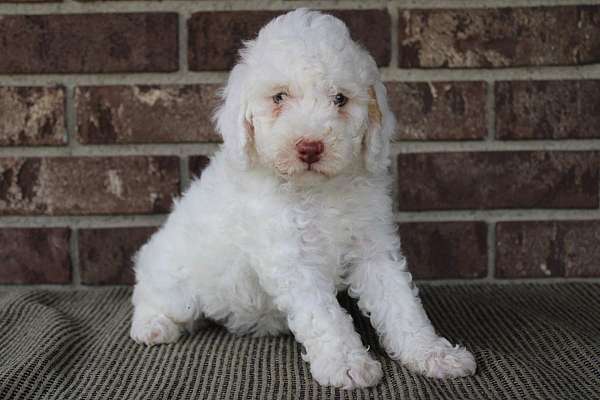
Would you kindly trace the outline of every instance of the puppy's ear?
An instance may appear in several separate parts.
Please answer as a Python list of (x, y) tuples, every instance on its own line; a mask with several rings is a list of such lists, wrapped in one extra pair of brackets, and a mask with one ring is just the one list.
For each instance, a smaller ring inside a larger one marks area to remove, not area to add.
[(385, 86), (378, 80), (374, 85), (369, 88), (368, 125), (364, 140), (364, 154), (366, 169), (373, 173), (384, 172), (390, 163), (389, 156), (390, 141), (395, 127), (395, 119), (388, 106)]
[(254, 131), (248, 109), (245, 88), (245, 84), (248, 67), (242, 64), (239, 64), (234, 67), (229, 76), (228, 82), (222, 93), (223, 102), (217, 111), (214, 118), (219, 132), (223, 136), (225, 154), (233, 163), (242, 169), (248, 169), (251, 162), (251, 154), (253, 147), (253, 137)]

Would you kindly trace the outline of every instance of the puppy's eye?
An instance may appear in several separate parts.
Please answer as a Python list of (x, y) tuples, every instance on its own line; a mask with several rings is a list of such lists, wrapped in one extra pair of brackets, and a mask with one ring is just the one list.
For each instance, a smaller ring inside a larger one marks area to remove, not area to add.
[(341, 93), (339, 93), (334, 96), (333, 101), (334, 105), (338, 106), (336, 107), (341, 107), (345, 105), (347, 103), (348, 99), (348, 98)]
[(280, 92), (278, 93), (272, 97), (273, 101), (275, 104), (279, 104), (288, 96), (287, 93), (283, 92)]

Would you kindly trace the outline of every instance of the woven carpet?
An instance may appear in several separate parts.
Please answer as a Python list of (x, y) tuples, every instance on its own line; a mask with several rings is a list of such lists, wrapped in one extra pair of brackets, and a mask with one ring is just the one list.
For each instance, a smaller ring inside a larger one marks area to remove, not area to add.
[(381, 399), (600, 399), (600, 285), (584, 283), (553, 284), (422, 286), (421, 291), (425, 307), (439, 332), (453, 341), (466, 345), (476, 355), (478, 370), (476, 376), (445, 381), (425, 378), (412, 373), (387, 357), (377, 346), (376, 336), (365, 319), (358, 317), (355, 304), (342, 296), (341, 301), (355, 317), (357, 328), (384, 366), (384, 377), (379, 385), (370, 389), (347, 391), (318, 386), (311, 378), (307, 364), (300, 357), (301, 348), (291, 337), (261, 338), (235, 337), (217, 326), (211, 326), (174, 344), (147, 348), (133, 343), (128, 336), (131, 307), (129, 301), (130, 289), (122, 288), (63, 291), (12, 289), (0, 295), (0, 399)]

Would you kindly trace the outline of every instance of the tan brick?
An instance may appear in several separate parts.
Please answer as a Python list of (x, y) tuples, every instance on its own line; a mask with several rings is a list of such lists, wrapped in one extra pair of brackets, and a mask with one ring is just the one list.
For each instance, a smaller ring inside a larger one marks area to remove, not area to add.
[(63, 145), (67, 143), (67, 136), (65, 124), (65, 89), (60, 87), (0, 87), (0, 145), (7, 146), (16, 145), (21, 146), (44, 145)]
[(520, 8), (399, 10), (399, 65), (403, 68), (435, 68), (442, 67), (455, 68), (532, 66), (545, 65), (574, 65), (596, 63), (600, 61), (600, 5), (579, 6)]
[(217, 91), (221, 85), (207, 84), (203, 85), (169, 86), (117, 86), (81, 87), (76, 89), (76, 98), (79, 141), (85, 144), (97, 144), (171, 142), (209, 142), (220, 141), (221, 137), (215, 131), (211, 119), (218, 102)]
[(75, 157), (37, 158), (0, 158), (0, 215), (21, 215), (34, 214), (67, 215), (154, 213), (163, 213), (169, 211), (173, 195), (178, 194), (179, 182), (179, 160), (175, 157), (157, 157), (134, 156), (130, 157)]

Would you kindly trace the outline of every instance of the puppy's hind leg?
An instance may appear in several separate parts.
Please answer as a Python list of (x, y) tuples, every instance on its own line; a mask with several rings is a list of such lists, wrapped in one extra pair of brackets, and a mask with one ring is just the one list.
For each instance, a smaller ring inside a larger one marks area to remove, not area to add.
[(134, 307), (130, 335), (136, 342), (145, 344), (149, 346), (164, 343), (170, 343), (176, 341), (185, 330), (192, 333), (199, 324), (198, 321), (201, 313), (199, 304), (196, 298), (184, 284), (166, 279), (159, 281), (152, 281), (142, 273), (138, 275), (138, 282), (134, 289), (132, 300)]
[(163, 288), (158, 291), (156, 287), (150, 290), (139, 283), (135, 287), (132, 299), (134, 306), (130, 336), (137, 342), (151, 346), (158, 344), (175, 342), (185, 332), (192, 334), (204, 326), (206, 321), (202, 318), (198, 301), (192, 296), (186, 294), (186, 290), (182, 287), (177, 290)]
[[(168, 225), (153, 235), (149, 242), (141, 248), (134, 258), (135, 265), (136, 283), (132, 297), (134, 309), (131, 325), (130, 335), (136, 342), (151, 345), (173, 342), (177, 340), (186, 329), (191, 331), (194, 322), (202, 313), (190, 266), (195, 258), (190, 249), (190, 245), (181, 236), (178, 231), (173, 229), (178, 226)], [(187, 253), (187, 257), (180, 256)]]
[(138, 343), (150, 346), (158, 344), (175, 342), (181, 335), (183, 326), (177, 323), (160, 311), (148, 305), (143, 304), (135, 306), (130, 333), (131, 338)]

